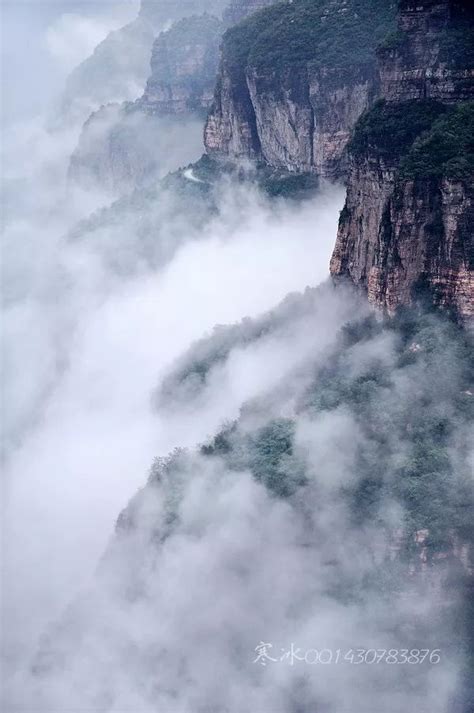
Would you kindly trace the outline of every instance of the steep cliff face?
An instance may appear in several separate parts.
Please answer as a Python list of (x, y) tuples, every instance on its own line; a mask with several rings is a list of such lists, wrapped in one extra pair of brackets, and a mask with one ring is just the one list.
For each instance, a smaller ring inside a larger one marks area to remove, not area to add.
[(222, 22), (215, 17), (205, 14), (183, 19), (173, 25), (169, 31), (160, 34), (154, 43), (151, 60), (151, 74), (147, 82), (144, 94), (138, 104), (149, 112), (163, 114), (177, 114), (208, 109), (212, 101), (215, 81), (219, 59), (219, 47), (224, 27)]
[(163, 171), (177, 169), (165, 159), (167, 135), (173, 150), (167, 153), (186, 164), (197, 159), (202, 151), (202, 116), (211, 102), (219, 58), (219, 46), (223, 30), (223, 22), (208, 14), (181, 19), (172, 25), (170, 29), (159, 34), (153, 45), (150, 76), (143, 95), (134, 102), (108, 103), (91, 115), (84, 125), (77, 148), (71, 159), (69, 175), (72, 180), (88, 184), (92, 181), (108, 191), (119, 192), (138, 186), (150, 177), (163, 175)]
[(445, 177), (426, 177), (407, 180), (400, 178), (396, 171), (381, 164), (367, 160), (352, 169), (346, 204), (341, 219), (336, 246), (330, 264), (331, 273), (336, 276), (348, 275), (354, 283), (367, 291), (369, 301), (393, 314), (399, 306), (410, 304), (425, 290), (429, 293), (434, 304), (452, 311), (467, 322), (474, 317), (474, 294), (472, 239), (474, 209), (472, 184)]
[(230, 25), (236, 24), (253, 13), (277, 1), (278, 0), (230, 0), (230, 4), (224, 13), (224, 20)]
[(76, 67), (67, 80), (66, 86), (60, 101), (60, 110), (64, 118), (83, 121), (103, 104), (134, 100), (141, 95), (150, 72), (150, 58), (154, 40), (159, 33), (168, 29), (174, 23), (189, 16), (208, 12), (221, 19), (223, 10), (228, 6), (229, 0), (142, 0), (138, 16), (134, 21), (111, 33), (98, 45), (93, 54)]
[(357, 118), (370, 105), (377, 93), (375, 62), (375, 46), (392, 27), (394, 12), (391, 2), (368, 3), (358, 0), (296, 0), (262, 10), (228, 31), (224, 37), (221, 66), (214, 101), (205, 130), (205, 144), (209, 153), (234, 158), (249, 157), (292, 172), (313, 172), (323, 176), (336, 177), (343, 175), (346, 167), (345, 148)]
[(352, 128), (360, 115), (372, 102), (374, 94), (374, 75), (366, 66), (348, 74), (345, 70), (309, 64), (307, 70), (293, 74), (290, 68), (281, 81), (281, 86), (275, 91), (274, 77), (250, 69), (247, 75), (247, 82), (256, 118), (256, 127), (262, 154), (266, 162), (273, 166), (297, 172), (314, 172), (321, 176), (338, 177), (345, 173), (346, 163), (345, 148), (350, 137)]
[[(422, 293), (434, 304), (450, 310), (463, 321), (470, 322), (474, 316), (474, 301), (472, 228), (473, 222), (474, 104), (464, 100), (474, 93), (474, 66), (468, 26), (473, 11), (453, 2), (412, 3), (402, 2), (398, 33), (379, 52), (381, 87), (388, 101), (377, 104), (358, 124), (350, 146), (351, 164), (346, 204), (341, 215), (337, 241), (330, 265), (331, 273), (337, 277), (346, 276), (367, 292), (369, 301), (393, 313), (400, 305), (410, 304)], [(457, 50), (448, 56), (447, 50), (455, 41)]]
[(472, 12), (468, 13), (468, 3), (460, 1), (430, 0), (422, 2), (404, 0), (400, 4), (398, 31), (378, 50), (380, 75), (381, 95), (389, 101), (432, 98), (451, 103), (474, 98), (474, 75), (473, 62), (474, 32), (472, 26)]

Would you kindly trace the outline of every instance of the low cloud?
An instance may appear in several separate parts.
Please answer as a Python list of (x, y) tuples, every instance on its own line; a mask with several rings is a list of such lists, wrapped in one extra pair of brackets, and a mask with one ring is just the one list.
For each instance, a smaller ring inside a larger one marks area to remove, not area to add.
[[(185, 178), (165, 187), (156, 181), (112, 203), (96, 186), (67, 182), (69, 159), (78, 137), (76, 130), (47, 131), (39, 121), (13, 127), (5, 160), (3, 330), (4, 382), (3, 627), (4, 701), (6, 710), (161, 711), (181, 713), (240, 713), (242, 705), (258, 712), (398, 713), (402, 710), (437, 713), (455, 710), (465, 663), (463, 635), (456, 626), (456, 596), (462, 596), (468, 544), (452, 531), (470, 486), (465, 347), (458, 333), (431, 315), (420, 316), (420, 325), (385, 326), (355, 293), (326, 281), (344, 189), (327, 185), (304, 204), (269, 199), (254, 187), (225, 179), (210, 188)], [(442, 663), (354, 664), (349, 651), (441, 649)], [(83, 20), (60, 18), (49, 36), (56, 56), (85, 52)], [(434, 549), (440, 569), (428, 567), (421, 516), (450, 536)], [(282, 656), (293, 644), (301, 651), (330, 649), (332, 663), (314, 665)], [(193, 159), (185, 142), (165, 159), (170, 170)], [(257, 658), (261, 642), (269, 644), (266, 667)], [(448, 528), (435, 517), (454, 514)], [(445, 590), (444, 576), (457, 584)]]
[(110, 31), (122, 26), (123, 20), (120, 16), (114, 20), (104, 17), (89, 17), (71, 13), (65, 13), (53, 22), (45, 32), (45, 41), (47, 50), (56, 62), (60, 63), (64, 71), (70, 71), (93, 52), (95, 48), (107, 35)]
[[(6, 557), (4, 565), (7, 667), (15, 668), (34, 647), (39, 633), (89, 578), (110, 534), (118, 512), (141, 483), (154, 454), (204, 439), (226, 418), (236, 416), (242, 400), (261, 390), (257, 377), (235, 378), (227, 389), (228, 399), (216, 400), (207, 417), (166, 421), (154, 412), (150, 394), (178, 355), (217, 323), (231, 322), (265, 311), (288, 294), (325, 276), (343, 190), (332, 188), (301, 209), (269, 202), (252, 189), (224, 184), (216, 189), (217, 210), (196, 219), (192, 201), (159, 190), (144, 207), (128, 203), (119, 224), (107, 220), (71, 239), (71, 229), (106, 198), (97, 193), (65, 184), (73, 134), (46, 132), (35, 124), (33, 135), (17, 129), (17, 152), (11, 150), (6, 172), (9, 199), (4, 238), (5, 274), (3, 326), (6, 410), (4, 457)], [(14, 159), (28, 135), (33, 159), (22, 176)], [(149, 215), (151, 253), (143, 249), (143, 215)]]

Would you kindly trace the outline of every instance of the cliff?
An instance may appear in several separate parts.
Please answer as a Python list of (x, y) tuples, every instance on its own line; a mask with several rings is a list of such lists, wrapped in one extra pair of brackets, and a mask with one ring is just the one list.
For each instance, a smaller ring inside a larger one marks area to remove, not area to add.
[(377, 95), (377, 77), (375, 67), (375, 47), (394, 26), (394, 6), (389, 0), (372, 3), (362, 0), (296, 0), (292, 3), (280, 3), (262, 10), (226, 32), (223, 43), (221, 64), (214, 99), (205, 130), (205, 143), (208, 153), (222, 157), (255, 159), (276, 168), (294, 172), (312, 172), (333, 178), (344, 175), (346, 167), (345, 148), (356, 120)]
[(162, 114), (178, 114), (193, 111), (206, 111), (212, 102), (213, 92), (219, 59), (219, 48), (224, 27), (221, 21), (209, 14), (181, 19), (166, 32), (161, 33), (153, 44), (151, 63), (151, 74), (147, 82), (144, 94), (138, 103), (145, 111)]
[(150, 69), (150, 57), (154, 40), (159, 33), (168, 29), (175, 22), (192, 15), (207, 12), (220, 17), (229, 0), (147, 0), (142, 0), (137, 18), (132, 22), (111, 33), (97, 46), (92, 55), (75, 68), (68, 78), (60, 102), (60, 110), (63, 118), (83, 121), (103, 104), (134, 100), (142, 94)]
[[(153, 45), (151, 64), (151, 73), (142, 96), (134, 102), (109, 103), (94, 112), (85, 123), (76, 149), (71, 158), (69, 175), (71, 179), (86, 184), (95, 183), (106, 190), (115, 193), (134, 188), (153, 176), (158, 177), (167, 171), (176, 169), (177, 164), (170, 164), (166, 157), (172, 155), (185, 165), (198, 158), (202, 151), (202, 117), (211, 102), (219, 58), (219, 46), (223, 30), (223, 22), (209, 14), (181, 19), (173, 24), (170, 29), (159, 34)], [(173, 148), (172, 152), (165, 150), (166, 140)]]
[(350, 170), (346, 203), (341, 216), (337, 240), (330, 266), (333, 277), (347, 277), (367, 292), (369, 301), (393, 314), (399, 306), (410, 304), (422, 295), (435, 305), (449, 310), (467, 324), (474, 316), (473, 252), (472, 248), (474, 153), (474, 103), (465, 100), (474, 96), (474, 70), (471, 22), (473, 11), (456, 2), (402, 3), (400, 7), (399, 30), (378, 52), (381, 90), (386, 98), (360, 119), (350, 146)]
[(474, 36), (472, 11), (465, 0), (426, 0), (422, 2), (403, 0), (399, 5), (398, 31), (388, 38), (378, 50), (381, 95), (389, 101), (401, 101), (431, 98), (449, 103), (453, 103), (474, 98), (473, 66)]

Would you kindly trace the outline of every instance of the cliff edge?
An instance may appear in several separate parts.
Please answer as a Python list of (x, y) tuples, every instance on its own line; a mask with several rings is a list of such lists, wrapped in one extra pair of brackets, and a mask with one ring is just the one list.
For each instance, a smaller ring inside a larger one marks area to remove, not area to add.
[(415, 3), (404, 0), (400, 4), (398, 31), (378, 51), (380, 85), (383, 98), (359, 120), (349, 147), (350, 167), (346, 205), (341, 214), (337, 240), (330, 266), (331, 274), (337, 278), (346, 277), (367, 292), (369, 301), (393, 314), (399, 306), (411, 304), (423, 294), (433, 305), (449, 310), (463, 322), (470, 323), (474, 317), (473, 248), (472, 244), (474, 164), (474, 113), (473, 8), (466, 3), (430, 1)]

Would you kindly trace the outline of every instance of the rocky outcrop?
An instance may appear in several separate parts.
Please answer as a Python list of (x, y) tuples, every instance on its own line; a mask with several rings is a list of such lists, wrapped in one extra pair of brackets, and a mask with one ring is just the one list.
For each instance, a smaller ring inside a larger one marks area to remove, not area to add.
[(195, 111), (206, 111), (211, 104), (219, 59), (219, 48), (223, 31), (223, 23), (211, 15), (204, 14), (183, 19), (176, 23), (166, 32), (161, 33), (154, 42), (151, 60), (151, 74), (147, 82), (144, 94), (138, 103), (147, 113), (168, 114), (180, 114)]
[[(311, 172), (331, 178), (344, 176), (346, 169), (346, 146), (355, 123), (362, 112), (370, 106), (377, 94), (377, 78), (375, 66), (375, 46), (392, 26), (393, 15), (390, 3), (386, 2), (374, 18), (373, 6), (339, 0), (330, 0), (316, 4), (306, 0), (295, 0), (295, 3), (282, 3), (258, 13), (227, 32), (224, 39), (221, 65), (213, 104), (205, 130), (205, 145), (210, 154), (235, 158), (248, 158), (262, 161), (272, 167), (293, 172)], [(368, 30), (369, 16), (372, 24), (370, 34)]]
[(282, 90), (274, 91), (274, 78), (249, 69), (247, 82), (256, 118), (256, 128), (260, 144), (262, 156), (269, 165), (295, 172), (313, 172), (323, 176), (335, 178), (344, 174), (346, 165), (345, 148), (350, 137), (352, 128), (360, 115), (372, 102), (374, 94), (374, 77), (369, 69), (361, 69), (348, 78), (347, 73), (330, 67), (321, 67), (308, 65), (307, 72), (293, 74), (290, 69), (282, 81)]
[[(399, 32), (379, 50), (380, 85), (387, 101), (377, 104), (358, 124), (350, 147), (351, 163), (346, 204), (341, 216), (337, 240), (330, 266), (332, 276), (347, 277), (366, 291), (370, 302), (392, 313), (400, 306), (411, 304), (422, 295), (435, 305), (450, 310), (463, 322), (470, 323), (474, 317), (473, 245), (472, 236), (474, 187), (474, 103), (464, 101), (474, 93), (474, 67), (470, 58), (468, 25), (473, 12), (461, 3), (432, 1), (414, 3), (403, 0), (400, 7)], [(452, 46), (456, 39), (456, 52), (448, 58), (445, 49)]]
[(472, 65), (472, 49), (474, 42), (472, 35), (472, 17), (468, 11), (468, 4), (462, 1), (428, 0), (421, 1), (403, 0), (400, 4), (398, 30), (378, 49), (381, 91), (381, 95), (389, 101), (401, 101), (432, 98), (451, 103), (474, 98), (474, 69)]
[(419, 295), (428, 293), (434, 305), (448, 309), (467, 321), (474, 318), (474, 291), (472, 241), (472, 227), (474, 219), (474, 194), (471, 183), (445, 177), (426, 177), (404, 180), (395, 169), (368, 159), (352, 167), (345, 208), (341, 216), (336, 246), (330, 264), (331, 273), (335, 276), (347, 276), (366, 291), (370, 302), (393, 314), (398, 307), (413, 303)]

